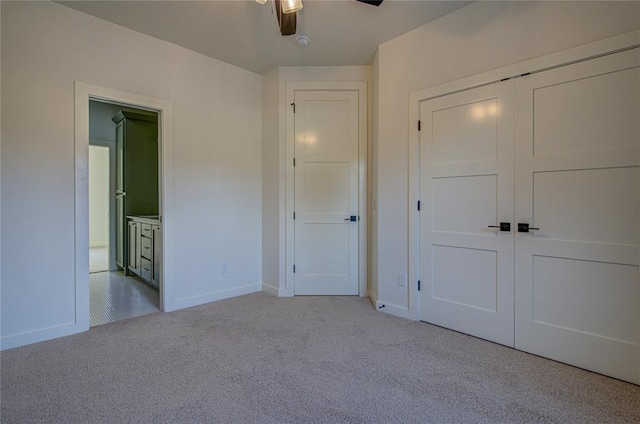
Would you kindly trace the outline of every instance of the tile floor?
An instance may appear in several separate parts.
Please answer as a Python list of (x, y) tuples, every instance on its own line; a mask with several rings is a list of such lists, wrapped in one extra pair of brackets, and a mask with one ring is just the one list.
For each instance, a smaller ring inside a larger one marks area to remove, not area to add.
[(90, 274), (90, 323), (92, 327), (152, 313), (159, 312), (159, 292), (152, 288), (136, 277), (124, 275), (122, 271), (116, 272), (102, 272)]

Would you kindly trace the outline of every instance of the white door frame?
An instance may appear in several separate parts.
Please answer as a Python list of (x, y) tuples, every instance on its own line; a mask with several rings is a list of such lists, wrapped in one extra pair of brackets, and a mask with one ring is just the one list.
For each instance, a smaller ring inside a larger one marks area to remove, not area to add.
[(434, 87), (410, 93), (409, 100), (409, 181), (408, 209), (409, 213), (408, 234), (409, 245), (408, 266), (408, 278), (409, 302), (407, 316), (412, 319), (419, 320), (420, 309), (417, 285), (420, 275), (420, 257), (419, 244), (420, 222), (417, 207), (420, 191), (420, 134), (418, 128), (418, 122), (420, 118), (420, 102), (458, 92), (498, 82), (507, 78), (516, 78), (529, 73), (540, 72), (546, 70), (640, 46), (640, 29), (620, 35), (504, 67)]
[(285, 144), (286, 190), (285, 205), (286, 215), (285, 238), (285, 285), (284, 296), (294, 296), (294, 276), (293, 272), (294, 256), (294, 223), (293, 219), (294, 203), (294, 169), (293, 164), (295, 139), (294, 116), (293, 109), (290, 105), (295, 102), (295, 91), (358, 91), (359, 161), (358, 174), (359, 182), (358, 205), (360, 218), (358, 222), (359, 230), (359, 266), (359, 296), (364, 297), (367, 293), (367, 225), (368, 221), (367, 200), (367, 104), (367, 82), (287, 82), (286, 109), (287, 107)]
[(81, 332), (90, 329), (89, 308), (89, 263), (88, 178), (89, 116), (89, 99), (100, 100), (156, 111), (159, 115), (159, 143), (161, 172), (159, 177), (160, 193), (160, 213), (162, 217), (163, 245), (161, 266), (160, 309), (165, 312), (175, 309), (172, 304), (173, 294), (173, 218), (173, 122), (172, 101), (150, 97), (76, 81), (75, 86), (75, 207), (75, 288), (76, 324)]

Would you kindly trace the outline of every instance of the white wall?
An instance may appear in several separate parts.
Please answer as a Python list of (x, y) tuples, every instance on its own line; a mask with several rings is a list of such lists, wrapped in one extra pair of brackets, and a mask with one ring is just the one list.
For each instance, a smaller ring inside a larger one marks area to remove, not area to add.
[(378, 222), (377, 240), (372, 241), (378, 250), (372, 254), (378, 259), (378, 301), (387, 305), (384, 311), (415, 318), (417, 311), (408, 311), (408, 288), (397, 286), (397, 272), (407, 272), (408, 252), (408, 213), (413, 212), (415, 205), (408, 205), (408, 129), (413, 123), (408, 123), (409, 93), (500, 67), (630, 31), (640, 27), (640, 2), (477, 2), (379, 46), (375, 74), (377, 78), (377, 124), (374, 129), (375, 155), (377, 159), (377, 188), (378, 208), (373, 218)]
[(284, 248), (284, 237), (280, 238), (280, 181), (286, 177), (280, 174), (279, 119), (279, 69), (275, 69), (263, 75), (262, 86), (263, 91), (262, 96), (263, 119), (262, 138), (262, 258), (263, 269), (262, 274), (263, 289), (271, 294), (278, 295), (280, 276), (280, 250)]
[(378, 165), (379, 161), (378, 154), (378, 135), (377, 126), (379, 109), (379, 88), (380, 84), (379, 79), (379, 53), (377, 50), (372, 65), (372, 85), (371, 89), (372, 93), (371, 100), (372, 113), (370, 137), (371, 137), (371, 148), (369, 152), (371, 166), (370, 167), (370, 190), (369, 201), (371, 205), (369, 209), (370, 213), (369, 250), (369, 255), (370, 261), (369, 265), (370, 271), (368, 275), (370, 280), (369, 289), (369, 296), (373, 303), (377, 305), (378, 293), (378, 266), (379, 260), (378, 256), (379, 252), (378, 243), (378, 229), (379, 225), (378, 220)]
[[(170, 301), (176, 309), (258, 290), (261, 282), (261, 76), (50, 2), (2, 2), (2, 135), (2, 243), (12, 248), (2, 250), (2, 344), (4, 348), (61, 335), (75, 323), (74, 293), (74, 80), (172, 101), (173, 106), (173, 191), (165, 200), (173, 203), (173, 262), (176, 283)], [(221, 262), (230, 263), (230, 273), (220, 274)], [(37, 246), (55, 246), (49, 250)]]
[(89, 146), (89, 243), (90, 247), (101, 247), (109, 245), (109, 151), (108, 147), (96, 146)]
[[(293, 286), (286, 287), (285, 256), (286, 198), (286, 130), (287, 100), (287, 82), (366, 82), (368, 91), (368, 146), (371, 153), (371, 117), (372, 79), (370, 66), (350, 66), (346, 67), (281, 67), (263, 75), (263, 118), (272, 122), (263, 124), (263, 256), (263, 285), (266, 292), (282, 296), (293, 296)], [(369, 166), (371, 160), (369, 155)]]

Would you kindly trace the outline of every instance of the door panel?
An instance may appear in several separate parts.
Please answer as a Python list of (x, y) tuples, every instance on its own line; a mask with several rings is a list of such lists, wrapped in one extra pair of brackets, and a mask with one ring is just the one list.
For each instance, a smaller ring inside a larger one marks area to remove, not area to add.
[(591, 261), (540, 256), (533, 256), (533, 322), (633, 344), (638, 344), (638, 312), (635, 306), (638, 296), (638, 268), (633, 266)]
[(495, 251), (445, 246), (433, 245), (432, 262), (431, 266), (433, 270), (432, 289), (432, 297), (437, 300), (449, 302), (490, 312), (495, 313), (497, 308), (496, 302), (497, 294), (497, 275), (496, 271), (497, 255)]
[[(640, 88), (637, 83), (637, 69), (632, 68), (609, 72), (605, 69), (599, 69), (594, 72), (606, 72), (598, 75), (592, 75), (588, 70), (564, 80), (554, 83), (550, 81), (533, 89), (533, 107), (535, 116), (534, 127), (534, 156), (541, 156), (604, 150), (626, 147), (634, 147), (637, 141), (637, 133), (633, 128), (637, 126), (640, 107), (637, 101), (640, 95)], [(557, 113), (558, 109), (564, 112)]]
[(421, 212), (420, 272), (423, 285), (420, 300), (420, 316), (423, 320), (513, 347), (513, 233), (487, 227), (501, 221), (513, 223), (513, 85), (508, 81), (422, 102), (420, 106), (422, 127), (421, 136), (421, 162), (420, 197), (425, 206)]
[[(533, 221), (544, 230), (548, 237), (558, 240), (581, 242), (608, 243), (636, 246), (638, 242), (638, 194), (640, 189), (638, 167), (611, 168), (534, 172), (533, 177), (533, 203), (536, 207), (533, 216)], [(616, 216), (615, 220), (602, 218)]]
[(295, 91), (295, 219), (294, 223), (295, 295), (358, 295), (358, 221), (351, 221), (350, 216), (359, 216), (358, 205), (358, 93), (354, 91)]
[(639, 200), (640, 82), (639, 57), (637, 49), (530, 75), (516, 80), (516, 216), (519, 222), (528, 223), (541, 230), (516, 234), (516, 302), (515, 339), (517, 348), (629, 381), (640, 383), (640, 352), (638, 344), (640, 297), (638, 278)]
[[(488, 228), (486, 224), (496, 222), (498, 213), (497, 208), (497, 175), (483, 175), (481, 176), (469, 176), (436, 178), (432, 178), (432, 231), (440, 233), (461, 233), (494, 236), (496, 232)], [(473, 209), (463, 207), (452, 209), (450, 205), (463, 205), (466, 204), (474, 205)]]
[[(468, 104), (458, 105), (433, 112), (432, 123), (433, 147), (432, 164), (462, 163), (496, 159), (497, 151), (497, 140), (496, 136), (497, 112), (498, 108), (497, 99), (493, 98)], [(474, 121), (474, 125), (459, 125), (459, 123), (467, 121), (470, 116)]]

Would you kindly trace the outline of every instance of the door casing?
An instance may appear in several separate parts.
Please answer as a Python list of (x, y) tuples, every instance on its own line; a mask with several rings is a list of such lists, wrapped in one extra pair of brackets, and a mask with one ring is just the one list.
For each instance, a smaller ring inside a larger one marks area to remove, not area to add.
[(296, 91), (358, 91), (358, 114), (359, 138), (358, 142), (359, 154), (358, 179), (358, 206), (360, 219), (358, 223), (359, 247), (358, 271), (359, 275), (359, 296), (366, 296), (368, 276), (367, 271), (367, 244), (368, 238), (367, 231), (368, 223), (367, 168), (367, 127), (368, 106), (367, 95), (367, 82), (289, 82), (286, 84), (287, 90), (286, 103), (287, 107), (286, 118), (285, 152), (286, 178), (285, 208), (286, 214), (285, 239), (285, 287), (281, 295), (288, 297), (294, 296), (294, 275), (293, 271), (294, 259), (294, 222), (293, 218), (294, 204), (294, 184), (295, 178), (293, 165), (295, 132), (293, 105)]
[(171, 101), (75, 81), (75, 251), (75, 277), (76, 321), (74, 325), (76, 332), (90, 330), (89, 309), (89, 267), (88, 178), (89, 122), (89, 100), (96, 100), (125, 105), (159, 112), (159, 158), (161, 171), (159, 176), (160, 192), (160, 213), (162, 217), (163, 233), (163, 242), (161, 268), (160, 309), (165, 313), (176, 309), (173, 303), (173, 249), (173, 205), (170, 200), (173, 196), (173, 110)]

